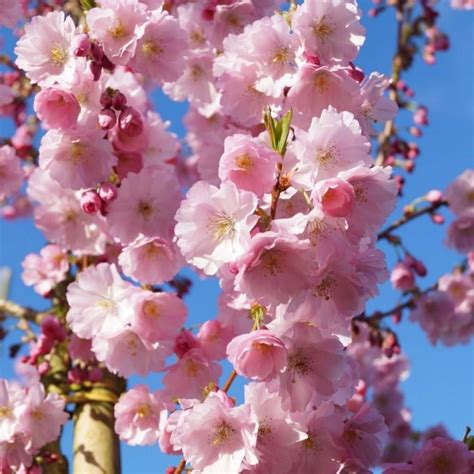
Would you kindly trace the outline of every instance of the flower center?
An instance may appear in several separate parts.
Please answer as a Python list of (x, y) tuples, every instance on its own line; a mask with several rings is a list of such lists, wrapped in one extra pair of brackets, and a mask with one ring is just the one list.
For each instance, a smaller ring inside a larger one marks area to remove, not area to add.
[(210, 217), (208, 224), (208, 228), (213, 235), (215, 241), (220, 242), (229, 238), (234, 238), (236, 232), (235, 229), (236, 221), (234, 217), (230, 216), (223, 212)]
[(252, 167), (253, 163), (251, 158), (248, 154), (244, 154), (235, 158), (235, 162), (238, 168), (244, 171), (249, 171)]
[(138, 352), (139, 342), (138, 338), (135, 334), (131, 333), (130, 333), (127, 338), (126, 345), (127, 349), (128, 349), (131, 356), (136, 356)]
[(203, 69), (198, 65), (192, 65), (190, 69), (190, 73), (191, 79), (195, 82), (199, 80), (203, 75)]
[(158, 319), (160, 316), (159, 306), (154, 302), (152, 301), (146, 301), (143, 305), (143, 311), (144, 313), (147, 317), (154, 318)]
[(282, 47), (278, 49), (277, 49), (271, 61), (273, 63), (285, 64), (289, 62), (290, 56), (290, 51), (288, 47)]
[(313, 31), (316, 37), (322, 41), (326, 41), (332, 33), (333, 29), (329, 22), (325, 16), (323, 16), (321, 20), (313, 25)]
[(331, 145), (327, 148), (323, 149), (318, 149), (316, 153), (316, 160), (318, 161), (320, 165), (325, 166), (338, 159), (338, 152), (337, 148), (333, 145)]
[(145, 56), (149, 57), (158, 55), (164, 52), (164, 50), (159, 43), (153, 40), (150, 40), (145, 42), (142, 46), (142, 51)]
[(449, 474), (453, 472), (451, 469), (451, 464), (449, 460), (445, 456), (441, 455), (436, 458), (435, 459), (433, 463), (437, 474)]
[(31, 411), (31, 417), (36, 421), (40, 422), (45, 418), (43, 413), (40, 408), (36, 408)]
[(85, 161), (85, 157), (87, 148), (84, 144), (79, 141), (76, 141), (71, 144), (70, 156), (72, 161), (74, 165), (78, 165), (83, 163)]
[(12, 416), (12, 411), (10, 407), (6, 406), (0, 406), (0, 420), (6, 418), (11, 418)]
[(258, 441), (264, 443), (268, 441), (271, 436), (272, 432), (272, 428), (270, 424), (266, 421), (264, 420), (259, 423), (258, 432), (257, 437), (258, 435)]
[(297, 349), (295, 352), (289, 355), (288, 366), (289, 370), (294, 370), (297, 375), (303, 376), (307, 374), (307, 373), (311, 371), (311, 362), (309, 358), (303, 353), (302, 349)]
[(200, 370), (199, 366), (193, 359), (189, 358), (185, 361), (185, 370), (186, 374), (190, 377), (195, 377), (199, 374)]
[(146, 200), (140, 200), (138, 204), (138, 210), (140, 215), (147, 219), (152, 215), (153, 211), (153, 207), (151, 202)]
[(267, 250), (263, 253), (261, 258), (264, 276), (275, 276), (283, 272), (283, 268), (281, 260), (282, 260), (282, 254), (279, 250), (271, 249), (272, 250)]
[(354, 186), (355, 200), (358, 204), (363, 204), (368, 202), (368, 198), (366, 189), (360, 186)]
[(149, 417), (151, 415), (152, 411), (149, 405), (147, 404), (143, 404), (139, 406), (136, 411), (136, 415), (141, 419)]
[(59, 44), (55, 43), (51, 48), (49, 56), (52, 63), (57, 66), (62, 66), (67, 62), (69, 58), (69, 54), (68, 50)]
[(302, 442), (303, 448), (307, 450), (319, 452), (323, 451), (322, 450), (322, 448), (321, 443), (311, 431), (310, 430), (307, 434), (308, 437), (304, 440)]
[(352, 428), (345, 430), (343, 434), (343, 438), (346, 443), (350, 446), (352, 447), (356, 441), (358, 441), (362, 440), (363, 436), (362, 432), (352, 427)]
[(335, 287), (337, 286), (337, 282), (334, 278), (330, 276), (326, 276), (319, 284), (313, 287), (313, 295), (319, 297), (324, 298), (327, 302), (332, 298), (334, 291)]
[(119, 19), (115, 25), (108, 30), (110, 34), (115, 40), (119, 40), (125, 38), (128, 34), (128, 32), (125, 27), (122, 21)]
[(257, 342), (253, 342), (252, 344), (252, 348), (261, 353), (264, 355), (266, 355), (272, 351), (272, 346), (268, 344)]
[(322, 71), (316, 74), (314, 80), (314, 85), (316, 89), (320, 94), (324, 94), (328, 91), (330, 87), (330, 83), (328, 74)]
[(215, 429), (211, 438), (211, 444), (216, 447), (218, 447), (228, 443), (231, 439), (235, 433), (235, 429), (224, 421), (222, 421)]

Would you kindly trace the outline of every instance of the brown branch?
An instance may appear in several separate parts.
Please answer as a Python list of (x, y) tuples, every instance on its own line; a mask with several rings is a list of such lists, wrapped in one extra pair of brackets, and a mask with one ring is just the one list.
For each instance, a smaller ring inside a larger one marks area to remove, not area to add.
[(442, 200), (428, 205), (405, 215), (397, 220), (379, 233), (378, 236), (378, 240), (389, 239), (392, 232), (400, 227), (413, 220), (425, 214), (430, 214), (434, 213), (437, 209), (448, 204), (447, 201)]
[(13, 302), (5, 299), (0, 299), (0, 320), (5, 319), (5, 315), (9, 315), (19, 319), (25, 319), (25, 320), (39, 324), (45, 315), (49, 313), (45, 312), (40, 312), (28, 307), (24, 307)]
[(371, 316), (366, 316), (364, 313), (353, 318), (354, 321), (359, 321), (368, 323), (369, 325), (376, 324), (381, 320), (385, 318), (393, 315), (405, 309), (410, 308), (414, 308), (416, 305), (416, 300), (420, 297), (429, 293), (437, 289), (438, 285), (437, 282), (429, 287), (421, 291), (417, 291), (412, 297), (403, 303), (401, 303), (390, 309), (382, 312), (378, 311), (374, 312)]

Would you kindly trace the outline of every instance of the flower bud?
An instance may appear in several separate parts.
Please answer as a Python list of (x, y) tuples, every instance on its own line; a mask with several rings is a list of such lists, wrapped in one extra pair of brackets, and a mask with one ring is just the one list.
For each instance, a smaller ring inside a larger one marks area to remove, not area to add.
[(100, 198), (106, 203), (112, 201), (116, 199), (118, 194), (118, 191), (115, 185), (112, 184), (107, 182), (105, 182), (100, 185), (98, 193)]
[(398, 290), (402, 291), (406, 291), (412, 289), (415, 284), (415, 278), (412, 269), (404, 262), (400, 262), (395, 265), (392, 271), (390, 279), (393, 287)]
[(136, 137), (140, 135), (143, 131), (144, 126), (141, 114), (132, 107), (127, 107), (120, 113), (119, 120), (119, 127), (121, 131), (125, 134), (130, 137)]
[(355, 199), (355, 195), (353, 187), (348, 182), (338, 178), (334, 178), (319, 182), (315, 187), (311, 196), (315, 205), (320, 206), (327, 215), (334, 217), (345, 217), (351, 214)]
[(439, 202), (443, 199), (443, 195), (441, 191), (436, 189), (432, 189), (434, 190), (430, 190), (425, 196), (425, 200), (429, 202), (434, 204)]
[(116, 116), (114, 111), (109, 109), (104, 109), (99, 113), (98, 118), (98, 123), (101, 129), (104, 130), (109, 130), (113, 128), (115, 126), (116, 122)]
[(84, 57), (88, 56), (91, 50), (91, 43), (90, 39), (87, 34), (80, 34), (74, 37), (72, 41), (72, 45), (73, 53), (76, 57)]
[(113, 107), (117, 110), (121, 111), (122, 110), (126, 107), (127, 101), (127, 100), (126, 96), (122, 93), (118, 91), (117, 91), (113, 97)]
[(104, 52), (102, 46), (96, 42), (92, 42), (90, 46), (90, 53), (92, 57), (95, 62), (100, 64), (101, 63), (104, 56)]
[(81, 198), (80, 203), (82, 209), (86, 214), (93, 215), (97, 214), (101, 208), (102, 204), (102, 201), (98, 194), (94, 191), (90, 190), (84, 193)]
[(100, 78), (102, 70), (102, 66), (98, 63), (92, 60), (89, 64), (89, 74), (93, 81), (98, 81)]

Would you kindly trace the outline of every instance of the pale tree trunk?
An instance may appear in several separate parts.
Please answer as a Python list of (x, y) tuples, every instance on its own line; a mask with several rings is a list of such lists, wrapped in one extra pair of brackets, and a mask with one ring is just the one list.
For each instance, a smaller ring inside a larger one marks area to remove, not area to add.
[[(114, 403), (106, 401), (88, 401), (78, 404), (75, 413), (73, 452), (73, 474), (119, 474), (121, 469), (119, 440), (114, 430)], [(111, 396), (116, 398), (125, 388), (124, 380), (110, 374), (106, 374), (107, 390)], [(104, 393), (103, 387), (100, 392)]]

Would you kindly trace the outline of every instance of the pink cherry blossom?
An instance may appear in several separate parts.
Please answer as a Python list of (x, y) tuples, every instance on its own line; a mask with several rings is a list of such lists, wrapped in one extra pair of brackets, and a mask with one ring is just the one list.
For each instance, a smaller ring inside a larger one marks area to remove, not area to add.
[(235, 337), (227, 347), (227, 355), (229, 360), (233, 365), (237, 373), (246, 377), (252, 380), (267, 381), (272, 379), (287, 368), (288, 353), (283, 341), (266, 330), (258, 330), (250, 333)]
[(474, 211), (470, 210), (457, 217), (449, 226), (445, 242), (447, 246), (456, 250), (461, 253), (468, 253), (474, 249)]
[(28, 449), (34, 452), (45, 444), (54, 440), (58, 437), (61, 427), (69, 419), (68, 414), (64, 411), (65, 405), (65, 401), (55, 393), (50, 393), (46, 395), (44, 387), (40, 383), (29, 387), (23, 402), (16, 410), (21, 430), (29, 438)]
[(143, 25), (143, 32), (137, 42), (135, 53), (131, 61), (131, 66), (138, 72), (142, 72), (146, 74), (155, 82), (171, 82), (177, 79), (184, 70), (185, 64), (183, 56), (187, 48), (185, 32), (179, 26), (177, 20), (163, 11), (153, 14), (150, 20)]
[(197, 183), (189, 190), (176, 215), (177, 224), (175, 228), (175, 233), (177, 237), (177, 244), (185, 258), (191, 263), (209, 275), (215, 274), (218, 269), (225, 263), (235, 260), (246, 252), (250, 244), (250, 233), (259, 218), (253, 214), (256, 208), (256, 196), (252, 193), (238, 190), (232, 182), (223, 182), (219, 189), (202, 181)]
[(249, 404), (258, 421), (257, 446), (258, 464), (250, 468), (249, 472), (288, 472), (293, 461), (287, 454), (287, 450), (296, 443), (308, 438), (304, 430), (304, 425), (297, 423), (293, 418), (291, 413), (283, 409), (281, 398), (277, 393), (269, 393), (264, 383), (248, 383), (245, 389), (245, 402)]
[(39, 164), (42, 169), (49, 171), (51, 177), (63, 186), (76, 190), (93, 186), (107, 179), (117, 161), (116, 157), (112, 153), (111, 143), (103, 138), (102, 132), (86, 128), (66, 131), (49, 130), (41, 140)]
[(181, 265), (181, 259), (175, 245), (167, 240), (160, 237), (147, 237), (140, 235), (132, 242), (128, 246), (124, 247), (119, 257), (119, 263), (124, 273), (135, 280), (147, 284), (159, 284), (171, 280), (178, 271)]
[(220, 365), (215, 362), (208, 359), (199, 348), (195, 348), (188, 351), (174, 364), (168, 367), (163, 380), (166, 394), (173, 400), (181, 398), (194, 398), (201, 399), (203, 395), (203, 391), (211, 382), (216, 383), (221, 371)]
[(316, 406), (323, 401), (330, 400), (337, 390), (338, 383), (343, 375), (346, 363), (342, 344), (334, 337), (324, 337), (318, 329), (303, 323), (297, 323), (282, 335), (282, 339), (288, 350), (288, 361), (287, 370), (279, 375), (279, 379), (273, 381), (269, 388), (271, 392), (278, 391), (283, 401), (284, 406), (293, 411), (304, 411), (310, 403)]
[(149, 344), (153, 344), (164, 340), (173, 341), (184, 322), (187, 315), (187, 308), (183, 301), (175, 295), (171, 293), (154, 293), (146, 291), (138, 296), (135, 303), (135, 313), (133, 323), (133, 328), (141, 338)]
[(92, 266), (81, 272), (78, 276), (77, 281), (70, 284), (66, 295), (70, 307), (67, 316), (67, 320), (72, 329), (79, 337), (87, 339), (99, 336), (110, 336), (122, 330), (125, 324), (130, 323), (132, 315), (130, 297), (134, 291), (134, 287), (129, 283), (122, 280), (115, 266), (106, 263), (102, 263), (96, 266)]
[(165, 238), (169, 237), (173, 224), (173, 217), (180, 201), (180, 191), (176, 177), (168, 170), (160, 168), (148, 168), (137, 174), (129, 174), (122, 182), (117, 199), (110, 203), (108, 210), (107, 220), (110, 226), (110, 232), (124, 244), (129, 244), (141, 234), (147, 237), (154, 237), (159, 236)]
[[(249, 405), (245, 405), (233, 408), (229, 408), (222, 400), (217, 393), (210, 393), (203, 403), (195, 404), (186, 416), (180, 429), (179, 442), (182, 448), (184, 457), (188, 460), (193, 469), (198, 469), (204, 474), (222, 472), (239, 472), (244, 461), (249, 465), (255, 465), (258, 461), (255, 451), (257, 440), (257, 424), (255, 419), (251, 414)], [(206, 423), (201, 423), (204, 418)]]
[(122, 440), (126, 441), (130, 445), (151, 445), (157, 442), (159, 434), (167, 415), (167, 406), (161, 399), (159, 393), (151, 393), (145, 385), (136, 385), (121, 396), (114, 408), (115, 422), (115, 430)]
[(92, 8), (87, 13), (87, 22), (90, 32), (91, 37), (99, 41), (103, 47), (106, 55), (113, 63), (123, 65), (127, 64), (135, 52), (137, 41), (137, 36), (138, 31), (144, 24), (146, 20), (146, 8), (143, 4), (133, 0), (101, 0), (99, 8)]
[(346, 181), (337, 178), (334, 178), (322, 181), (319, 181), (314, 188), (311, 197), (315, 205), (320, 206), (324, 212), (326, 214), (332, 217), (348, 217), (352, 212), (355, 199), (355, 193), (353, 187)]
[(42, 249), (39, 255), (35, 254), (28, 254), (25, 258), (22, 264), (24, 270), (22, 276), (23, 280), (26, 285), (33, 286), (38, 293), (42, 295), (46, 295), (60, 282), (64, 279), (69, 268), (69, 264), (67, 259), (67, 255), (63, 249), (56, 245), (48, 245)]
[(235, 289), (244, 293), (250, 299), (261, 299), (271, 304), (282, 302), (287, 302), (294, 293), (306, 285), (308, 280), (308, 270), (310, 263), (307, 259), (307, 250), (310, 242), (304, 240), (300, 240), (292, 235), (274, 232), (263, 232), (253, 237), (249, 247), (247, 253), (236, 262), (235, 266), (238, 272), (235, 281)]
[(17, 23), (23, 16), (20, 2), (12, 2), (9, 0), (0, 0), (0, 24), (8, 28), (14, 28)]
[(222, 359), (225, 357), (227, 345), (231, 340), (234, 334), (233, 330), (227, 326), (223, 325), (219, 320), (209, 320), (202, 324), (197, 335), (197, 339), (199, 342), (201, 348), (209, 359), (218, 360)]
[(370, 166), (369, 144), (367, 140), (361, 133), (360, 125), (349, 112), (338, 113), (331, 107), (322, 111), (320, 118), (313, 118), (310, 127), (307, 132), (300, 129), (297, 133), (297, 138), (290, 146), (290, 152), (294, 153), (298, 161), (297, 169), (292, 178), (294, 182), (304, 185), (306, 189), (311, 189), (317, 179), (333, 178), (338, 172), (350, 169), (355, 165), (362, 163)]
[(20, 188), (22, 184), (24, 175), (21, 165), (20, 159), (16, 154), (14, 148), (7, 145), (0, 147), (0, 199), (2, 199), (17, 192)]
[(41, 86), (49, 86), (61, 78), (71, 78), (74, 68), (73, 52), (71, 48), (72, 41), (76, 33), (76, 27), (71, 17), (66, 17), (64, 12), (54, 11), (42, 16), (36, 16), (25, 27), (25, 33), (19, 40), (15, 49), (16, 63), (33, 83), (37, 83)]
[(0, 443), (9, 442), (13, 437), (18, 428), (18, 421), (15, 415), (15, 408), (22, 403), (22, 393), (10, 387), (8, 381), (4, 379), (0, 379), (0, 411), (2, 415), (0, 418)]
[(387, 428), (382, 417), (375, 408), (366, 403), (345, 423), (342, 438), (350, 459), (365, 467), (375, 466), (380, 460), (387, 435)]
[(165, 360), (172, 352), (170, 343), (161, 343), (148, 344), (131, 328), (127, 326), (122, 326), (124, 327), (111, 336), (99, 335), (92, 340), (92, 349), (98, 361), (104, 362), (105, 366), (113, 373), (119, 374), (124, 377), (129, 377), (133, 374), (144, 376), (148, 375), (152, 371), (156, 372), (164, 370), (165, 364)]
[(460, 215), (466, 211), (470, 210), (474, 205), (474, 169), (467, 169), (446, 189), (445, 196), (451, 210), (458, 215)]
[(415, 284), (415, 277), (412, 269), (403, 262), (398, 262), (393, 269), (391, 275), (390, 279), (393, 287), (401, 291), (405, 291), (409, 290), (413, 288)]
[(365, 39), (365, 28), (359, 23), (360, 15), (355, 2), (342, 0), (306, 0), (296, 11), (293, 18), (292, 27), (303, 42), (306, 50), (310, 53), (318, 56), (327, 63), (334, 62), (345, 62), (352, 61), (356, 56)]
[(70, 92), (57, 88), (44, 88), (36, 95), (34, 103), (34, 109), (38, 117), (42, 121), (45, 128), (55, 128), (66, 129), (71, 127), (76, 124), (81, 108), (75, 96)]
[(259, 140), (246, 135), (237, 134), (226, 138), (224, 145), (225, 149), (219, 163), (219, 178), (223, 181), (230, 180), (240, 189), (252, 192), (258, 196), (271, 192), (276, 180), (276, 164), (280, 159), (279, 155), (267, 147), (264, 143)]

